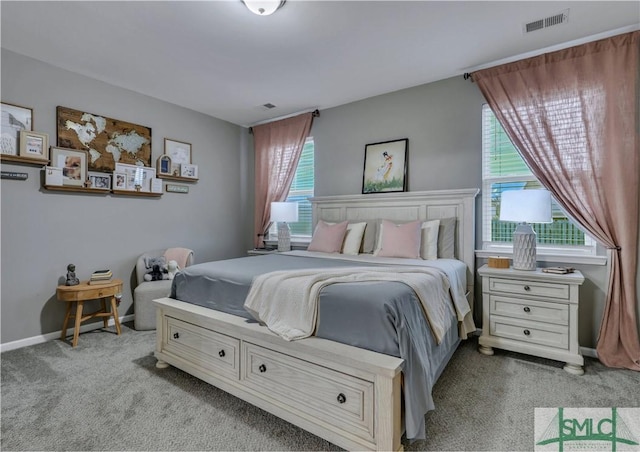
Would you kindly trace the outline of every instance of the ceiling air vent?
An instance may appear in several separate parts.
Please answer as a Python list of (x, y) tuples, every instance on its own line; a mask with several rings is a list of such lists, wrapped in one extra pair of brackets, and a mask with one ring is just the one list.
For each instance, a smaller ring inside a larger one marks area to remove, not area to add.
[(269, 110), (270, 109), (276, 108), (276, 105), (275, 105), (271, 103), (267, 103), (262, 105), (265, 109)]
[(568, 22), (569, 13), (569, 9), (565, 10), (552, 16), (537, 20), (524, 24), (523, 28), (523, 32), (528, 33), (542, 29), (561, 24)]

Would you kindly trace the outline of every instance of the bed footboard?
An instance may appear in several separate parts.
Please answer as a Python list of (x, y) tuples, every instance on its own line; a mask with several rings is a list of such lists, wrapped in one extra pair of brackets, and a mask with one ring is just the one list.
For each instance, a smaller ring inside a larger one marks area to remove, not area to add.
[(314, 337), (288, 343), (260, 325), (239, 317), (168, 298), (154, 300), (157, 307), (157, 338), (155, 354), (158, 368), (174, 366), (339, 446), (351, 450), (402, 450), (401, 381), (402, 359)]

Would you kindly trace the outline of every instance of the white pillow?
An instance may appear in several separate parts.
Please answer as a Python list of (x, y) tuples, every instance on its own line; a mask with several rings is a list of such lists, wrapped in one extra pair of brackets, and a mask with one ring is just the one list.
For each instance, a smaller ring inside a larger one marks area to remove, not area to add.
[(421, 228), (421, 236), (422, 234), (420, 254), (421, 258), (427, 260), (434, 260), (438, 258), (438, 235), (440, 223), (439, 219), (435, 220), (431, 220), (423, 222)]
[(347, 230), (344, 241), (342, 251), (343, 254), (352, 255), (358, 255), (360, 252), (362, 242), (367, 224), (365, 221), (360, 223), (348, 223)]
[[(349, 255), (359, 255), (367, 223), (365, 222), (361, 222), (359, 223), (349, 223), (346, 232), (342, 247), (341, 253)], [(326, 224), (331, 225), (336, 224), (334, 223), (326, 222)]]

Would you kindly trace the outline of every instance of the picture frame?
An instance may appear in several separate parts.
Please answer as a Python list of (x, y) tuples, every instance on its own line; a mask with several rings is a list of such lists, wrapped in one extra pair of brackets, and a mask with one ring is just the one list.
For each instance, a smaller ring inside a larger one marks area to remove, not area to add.
[(126, 190), (127, 188), (127, 176), (125, 172), (115, 172), (114, 170), (113, 175), (113, 189), (116, 190)]
[(367, 144), (365, 147), (362, 194), (394, 192), (407, 192), (408, 149), (408, 138), (403, 139)]
[(96, 172), (88, 171), (88, 180), (90, 184), (90, 188), (95, 189), (107, 190), (111, 190), (112, 180), (111, 174), (100, 172)]
[(33, 109), (8, 103), (2, 102), (0, 104), (1, 111), (0, 124), (0, 154), (14, 156), (18, 156), (19, 150), (18, 140), (20, 131), (33, 131)]
[(180, 166), (181, 174), (180, 172), (181, 177), (191, 178), (196, 179), (198, 178), (198, 167), (197, 165), (189, 164), (181, 164)]
[(51, 160), (50, 166), (62, 169), (63, 181), (63, 186), (70, 186), (83, 187), (87, 178), (87, 171), (88, 153), (83, 150), (72, 149), (56, 147), (52, 146), (50, 150)]
[(89, 152), (88, 170), (112, 173), (116, 163), (133, 164), (141, 162), (146, 166), (152, 166), (152, 128), (83, 111), (73, 109), (57, 105), (56, 116), (57, 145), (64, 148), (83, 150)]
[(48, 134), (22, 130), (20, 132), (19, 148), (20, 146), (19, 155), (21, 157), (25, 157), (40, 160), (49, 160), (49, 141)]
[(164, 154), (157, 158), (156, 167), (157, 175), (172, 175), (172, 158), (168, 155)]
[[(151, 180), (156, 177), (156, 169), (154, 168), (144, 166), (116, 163), (116, 173), (125, 173), (126, 185), (125, 190), (133, 191), (150, 192), (151, 190)], [(121, 188), (117, 189), (121, 191)]]
[(167, 138), (165, 138), (165, 145), (164, 154), (169, 156), (171, 159), (171, 176), (180, 176), (181, 172), (180, 165), (185, 164), (192, 164), (192, 159), (191, 144)]

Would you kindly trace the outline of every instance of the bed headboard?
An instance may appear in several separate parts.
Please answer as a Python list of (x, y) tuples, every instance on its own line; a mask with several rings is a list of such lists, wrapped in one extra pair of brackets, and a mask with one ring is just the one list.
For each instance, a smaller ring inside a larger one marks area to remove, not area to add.
[(462, 189), (358, 195), (342, 195), (310, 198), (313, 208), (313, 226), (320, 219), (331, 222), (348, 221), (358, 221), (384, 219), (395, 221), (425, 220), (456, 217), (457, 221), (455, 244), (456, 257), (467, 264), (467, 289), (469, 301), (473, 309), (475, 262), (475, 199), (480, 189)]

